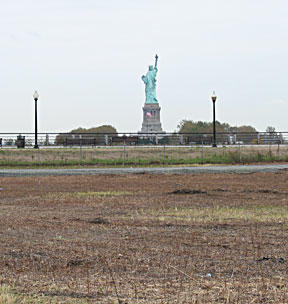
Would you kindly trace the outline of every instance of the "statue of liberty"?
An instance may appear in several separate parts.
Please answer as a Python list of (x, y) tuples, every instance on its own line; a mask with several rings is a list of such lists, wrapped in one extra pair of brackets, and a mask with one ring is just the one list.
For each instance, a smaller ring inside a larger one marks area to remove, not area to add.
[(149, 70), (146, 75), (145, 77), (143, 74), (142, 79), (145, 84), (145, 93), (146, 97), (145, 104), (153, 104), (158, 103), (158, 100), (156, 98), (156, 75), (158, 71), (157, 67), (158, 57), (156, 54), (155, 59), (155, 64), (154, 68), (151, 64), (149, 67)]

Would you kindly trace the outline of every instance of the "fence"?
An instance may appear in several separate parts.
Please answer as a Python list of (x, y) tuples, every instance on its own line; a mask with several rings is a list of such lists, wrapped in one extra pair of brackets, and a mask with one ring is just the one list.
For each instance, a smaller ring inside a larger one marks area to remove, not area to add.
[(265, 132), (255, 132), (253, 133), (217, 133), (217, 148), (212, 148), (213, 133), (146, 133), (119, 133), (115, 134), (99, 133), (38, 133), (38, 143), (39, 149), (33, 149), (35, 144), (34, 133), (0, 133), (0, 165), (29, 165), (33, 164), (54, 165), (86, 165), (117, 165), (122, 164), (133, 165), (174, 164), (211, 163), (261, 161), (288, 160), (288, 132), (269, 133)]
[[(133, 145), (177, 145), (212, 145), (213, 133), (137, 133), (117, 133), (113, 134), (109, 133), (38, 133), (38, 145), (41, 147), (50, 147), (55, 146), (59, 147), (76, 146), (102, 146)], [(256, 132), (250, 133), (246, 132), (238, 133), (225, 133), (217, 133), (216, 141), (218, 145), (253, 144), (288, 144), (288, 132), (277, 132), (272, 133), (264, 132)], [(19, 140), (25, 140), (25, 147), (32, 147), (35, 145), (34, 138), (34, 133), (0, 133), (0, 146), (3, 147), (10, 148), (17, 147), (17, 142), (19, 146)]]

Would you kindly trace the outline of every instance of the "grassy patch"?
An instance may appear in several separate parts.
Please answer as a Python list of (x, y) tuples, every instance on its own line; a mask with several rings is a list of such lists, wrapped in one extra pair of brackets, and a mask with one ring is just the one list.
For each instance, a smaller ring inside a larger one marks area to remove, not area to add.
[(166, 147), (164, 154), (163, 147), (128, 147), (124, 156), (123, 149), (119, 148), (111, 148), (83, 149), (81, 153), (79, 149), (41, 149), (37, 151), (29, 149), (19, 150), (0, 150), (0, 167), (4, 168), (13, 167), (26, 167), (30, 168), (41, 167), (70, 167), (87, 166), (108, 167), (131, 166), (140, 166), (179, 165), (212, 164), (229, 164), (259, 162), (288, 161), (288, 151), (285, 147), (281, 147), (281, 152), (274, 147), (272, 151), (267, 147), (246, 147), (244, 146), (239, 149), (235, 146), (231, 147), (222, 147), (216, 148), (206, 147), (202, 149), (199, 147), (182, 147), (176, 148)]
[(148, 216), (149, 218), (153, 217), (161, 221), (165, 221), (171, 219), (175, 219), (185, 221), (197, 222), (201, 223), (210, 222), (238, 221), (242, 220), (246, 221), (265, 222), (271, 222), (283, 220), (288, 220), (288, 206), (279, 206), (269, 205), (245, 206), (233, 207), (222, 205), (224, 206), (219, 205), (219, 206), (195, 208), (185, 208), (179, 207), (158, 210), (152, 209), (141, 209), (138, 214), (145, 217)]
[(86, 198), (105, 197), (116, 197), (121, 196), (132, 195), (132, 192), (126, 191), (100, 191), (92, 192), (94, 191), (89, 191), (87, 192), (53, 192), (46, 194), (45, 198), (48, 199), (57, 199), (76, 198)]
[(76, 192), (75, 195), (81, 197), (92, 197), (115, 196), (119, 196), (130, 195), (133, 193), (126, 191), (105, 191), (107, 192), (101, 191), (97, 191), (99, 192)]
[[(24, 295), (19, 293), (15, 290), (11, 288), (6, 285), (2, 285), (1, 287), (0, 285), (0, 304), (50, 304), (65, 303), (63, 302), (59, 301), (60, 300), (55, 297), (49, 297), (42, 295), (32, 294), (34, 295)], [(64, 301), (68, 304), (77, 304), (75, 303), (81, 304), (85, 304), (89, 303), (85, 300), (76, 299), (78, 301), (74, 300)]]

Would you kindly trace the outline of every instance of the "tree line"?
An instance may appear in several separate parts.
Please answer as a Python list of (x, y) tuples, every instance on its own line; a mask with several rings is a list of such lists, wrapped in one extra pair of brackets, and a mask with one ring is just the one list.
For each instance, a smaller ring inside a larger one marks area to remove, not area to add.
[[(178, 125), (177, 127), (178, 131), (176, 132), (181, 133), (212, 133), (213, 131), (213, 123), (211, 122), (199, 121), (186, 120), (182, 120)], [(217, 132), (220, 133), (243, 133), (245, 132), (250, 133), (257, 132), (257, 130), (253, 127), (248, 125), (236, 126), (231, 126), (227, 123), (221, 123), (218, 121), (215, 122)]]
[[(111, 144), (110, 141), (117, 142), (121, 141), (128, 143), (132, 136), (119, 136), (116, 128), (110, 125), (101, 125), (103, 126), (93, 127), (88, 129), (80, 127), (67, 133), (57, 135), (55, 141), (55, 145), (94, 145)], [(223, 123), (216, 121), (217, 138), (219, 142), (232, 144), (237, 142), (250, 143), (260, 143), (278, 140), (282, 140), (282, 135), (277, 133), (274, 127), (268, 126), (266, 129), (267, 134), (259, 136), (259, 133), (255, 127), (249, 125), (233, 126), (227, 123)], [(180, 135), (183, 136), (181, 140), (183, 144), (196, 143), (208, 144), (212, 141), (213, 123), (211, 122), (186, 120), (181, 120), (175, 132), (176, 137)], [(173, 136), (164, 136), (161, 140), (168, 144), (173, 142)], [(134, 135), (133, 139), (133, 143), (137, 144), (140, 141), (144, 139)], [(109, 134), (109, 136), (105, 136), (104, 134)]]

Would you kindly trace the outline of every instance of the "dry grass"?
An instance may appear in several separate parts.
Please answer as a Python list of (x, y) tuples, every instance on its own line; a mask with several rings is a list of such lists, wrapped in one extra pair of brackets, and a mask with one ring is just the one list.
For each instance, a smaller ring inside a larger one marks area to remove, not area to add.
[(175, 147), (153, 146), (146, 147), (138, 146), (133, 146), (121, 147), (115, 147), (79, 148), (55, 148), (35, 150), (36, 149), (0, 149), (0, 166), (35, 165), (59, 165), (63, 166), (96, 165), (101, 166), (110, 165), (108, 166), (120, 165), (125, 162), (135, 165), (147, 165), (155, 163), (171, 164), (212, 162), (215, 163), (229, 163), (261, 161), (288, 160), (288, 149), (286, 145), (279, 146), (275, 145), (257, 146), (240, 146), (235, 146), (219, 147), (216, 149), (209, 146), (201, 147), (202, 146), (181, 147), (183, 146)]
[(60, 200), (72, 198), (90, 198), (92, 199), (96, 197), (104, 197), (108, 196), (113, 197), (127, 195), (132, 195), (132, 192), (124, 191), (90, 191), (86, 192), (58, 192), (54, 193), (54, 192), (49, 193), (44, 197), (47, 199), (51, 199)]
[(76, 176), (25, 178), (1, 178), (0, 207), (1, 236), (0, 255), (0, 303), (168, 303), (288, 303), (287, 254), (288, 244), (287, 239), (288, 197), (287, 183), (288, 173), (284, 171), (276, 173), (189, 175), (134, 175)]

